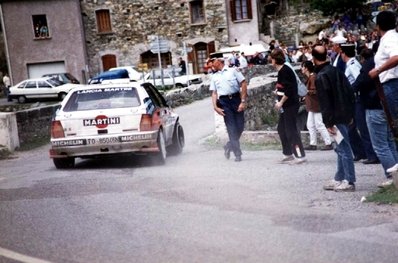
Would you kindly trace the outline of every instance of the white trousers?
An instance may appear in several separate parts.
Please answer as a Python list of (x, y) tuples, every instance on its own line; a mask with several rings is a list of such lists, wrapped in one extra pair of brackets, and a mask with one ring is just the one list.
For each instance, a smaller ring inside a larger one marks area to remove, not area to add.
[(307, 123), (307, 128), (309, 132), (310, 138), (310, 145), (317, 145), (317, 131), (320, 132), (322, 138), (323, 138), (325, 145), (327, 145), (331, 144), (331, 138), (323, 122), (322, 115), (321, 113), (315, 112), (308, 112)]

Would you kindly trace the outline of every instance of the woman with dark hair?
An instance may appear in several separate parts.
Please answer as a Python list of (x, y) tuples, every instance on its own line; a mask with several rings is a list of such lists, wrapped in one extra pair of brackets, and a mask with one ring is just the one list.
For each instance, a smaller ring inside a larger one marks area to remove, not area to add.
[(276, 48), (270, 54), (272, 64), (278, 72), (275, 94), (277, 95), (277, 100), (275, 104), (275, 109), (280, 113), (277, 130), (280, 137), (284, 157), (282, 158), (281, 163), (294, 163), (298, 164), (306, 162), (305, 154), (300, 134), (296, 126), (296, 122), (299, 106), (299, 100), (296, 76), (292, 69), (287, 65), (285, 63), (285, 55), (282, 49)]
[(322, 115), (320, 110), (319, 101), (316, 91), (315, 83), (316, 75), (314, 72), (314, 64), (310, 61), (306, 61), (302, 63), (301, 70), (303, 74), (308, 78), (306, 83), (308, 92), (305, 98), (306, 109), (308, 113), (307, 120), (307, 128), (309, 132), (310, 143), (308, 147), (304, 148), (307, 150), (317, 150), (317, 131), (320, 132), (325, 144), (326, 145), (320, 149), (323, 150), (331, 150), (333, 149), (330, 136), (323, 122)]

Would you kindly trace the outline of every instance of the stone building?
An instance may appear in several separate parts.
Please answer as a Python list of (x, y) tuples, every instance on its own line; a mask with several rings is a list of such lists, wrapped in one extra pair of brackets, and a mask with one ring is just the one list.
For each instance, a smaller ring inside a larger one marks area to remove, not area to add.
[(259, 41), (257, 6), (257, 0), (237, 0), (233, 1), (219, 0), (144, 0), (140, 1), (118, 0), (82, 0), (83, 19), (85, 24), (89, 62), (90, 68), (94, 74), (115, 66), (146, 64), (150, 69), (159, 67), (159, 54), (151, 52), (151, 43), (156, 45), (158, 37), (169, 47), (169, 51), (161, 54), (160, 62), (163, 68), (173, 65), (177, 65), (177, 61), (180, 56), (184, 57), (184, 46), (187, 51), (187, 59), (192, 73), (202, 73), (205, 61), (211, 53), (222, 47), (233, 45), (255, 43)]

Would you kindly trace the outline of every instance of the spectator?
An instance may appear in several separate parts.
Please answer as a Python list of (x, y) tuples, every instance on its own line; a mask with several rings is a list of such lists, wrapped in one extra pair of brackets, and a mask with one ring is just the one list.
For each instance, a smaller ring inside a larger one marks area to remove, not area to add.
[(322, 114), (322, 118), (327, 129), (332, 136), (336, 139), (337, 169), (334, 179), (326, 183), (323, 188), (326, 190), (343, 191), (355, 191), (355, 170), (351, 148), (348, 135), (348, 125), (352, 120), (353, 116), (354, 98), (352, 90), (345, 75), (335, 67), (331, 66), (327, 59), (327, 49), (323, 46), (317, 46), (313, 48), (312, 53), (317, 75), (315, 83)]
[[(362, 159), (366, 158), (366, 160), (362, 162), (365, 164), (372, 164), (379, 163), (378, 159), (373, 149), (370, 139), (368, 128), (367, 128), (365, 111), (357, 92), (356, 94), (355, 105), (354, 121), (349, 125), (349, 133), (351, 145), (354, 155), (354, 161), (359, 161), (361, 157)], [(343, 61), (347, 64), (345, 74), (351, 85), (355, 82), (360, 73), (361, 67), (362, 67), (355, 57), (355, 44), (344, 44), (341, 46), (342, 50), (341, 54)]]
[(3, 80), (4, 87), (5, 93), (5, 97), (6, 97), (8, 102), (12, 101), (9, 95), (10, 93), (11, 82), (9, 77), (8, 74), (9, 73), (4, 73)]
[(326, 145), (320, 149), (323, 150), (331, 150), (333, 149), (330, 136), (323, 122), (322, 117), (320, 110), (318, 97), (316, 91), (315, 83), (316, 75), (314, 72), (314, 64), (310, 61), (306, 61), (302, 63), (301, 72), (308, 78), (306, 83), (308, 91), (305, 100), (306, 108), (308, 112), (307, 123), (307, 128), (309, 132), (310, 142), (309, 146), (304, 149), (307, 150), (317, 150), (317, 131), (320, 132), (325, 144)]
[(180, 70), (181, 68), (180, 74), (182, 75), (186, 75), (186, 63), (182, 58), (181, 56), (179, 59), (179, 65), (178, 63)]
[(275, 108), (279, 113), (279, 117), (277, 130), (282, 144), (282, 152), (284, 156), (281, 160), (281, 163), (291, 163), (300, 164), (306, 162), (305, 153), (301, 139), (301, 137), (296, 125), (299, 106), (299, 100), (296, 77), (294, 72), (289, 66), (285, 64), (286, 61), (284, 52), (280, 49), (274, 49), (270, 54), (272, 64), (278, 72), (278, 75), (274, 93), (277, 95), (277, 100), (275, 104)]
[(359, 96), (362, 104), (366, 111), (366, 121), (370, 136), (371, 141), (375, 152), (383, 167), (386, 180), (377, 185), (382, 188), (392, 184), (392, 175), (387, 172), (388, 169), (395, 166), (398, 162), (398, 155), (395, 142), (390, 129), (377, 92), (376, 86), (376, 82), (370, 78), (368, 74), (370, 70), (374, 68), (374, 59), (372, 50), (367, 48), (362, 50), (360, 55), (362, 64), (361, 72), (354, 83), (353, 86), (354, 91), (359, 91)]

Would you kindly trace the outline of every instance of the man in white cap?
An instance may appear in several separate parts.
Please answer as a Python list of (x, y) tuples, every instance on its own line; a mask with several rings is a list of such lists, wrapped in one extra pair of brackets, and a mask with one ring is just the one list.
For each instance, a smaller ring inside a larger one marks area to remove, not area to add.
[(338, 35), (332, 38), (331, 37), (332, 47), (332, 51), (336, 53), (336, 56), (332, 62), (332, 64), (335, 68), (336, 67), (344, 73), (345, 72), (346, 64), (342, 59), (341, 56), (341, 49), (340, 45), (343, 44), (345, 44), (347, 40), (345, 37)]

